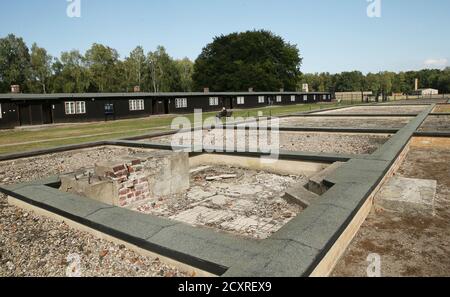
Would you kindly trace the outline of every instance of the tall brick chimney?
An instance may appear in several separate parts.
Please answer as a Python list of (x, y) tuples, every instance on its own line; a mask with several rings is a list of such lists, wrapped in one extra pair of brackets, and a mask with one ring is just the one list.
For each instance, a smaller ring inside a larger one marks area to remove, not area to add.
[(140, 91), (140, 86), (134, 86), (134, 91), (135, 93), (139, 93), (141, 90)]
[(419, 89), (419, 80), (417, 77), (415, 80), (415, 91), (418, 91)]
[(204, 93), (209, 93), (210, 89), (209, 91), (209, 87), (205, 87), (204, 89)]
[(11, 85), (11, 93), (17, 94), (20, 93), (20, 85)]

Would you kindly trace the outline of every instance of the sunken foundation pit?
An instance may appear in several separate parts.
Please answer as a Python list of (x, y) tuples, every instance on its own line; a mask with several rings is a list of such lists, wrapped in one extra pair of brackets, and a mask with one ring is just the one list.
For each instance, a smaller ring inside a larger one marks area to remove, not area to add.
[(317, 180), (317, 176), (326, 171), (330, 164), (311, 162), (280, 160), (268, 163), (263, 162), (259, 159), (233, 155), (225, 155), (203, 154), (191, 157), (185, 152), (162, 151), (156, 150), (145, 153), (135, 153), (131, 155), (121, 155), (109, 160), (95, 163), (93, 167), (62, 175), (60, 190), (90, 198), (111, 205), (130, 209), (142, 213), (163, 217), (197, 227), (213, 228), (217, 231), (255, 239), (264, 239), (269, 237), (301, 212), (323, 194), (310, 187), (312, 181), (316, 181), (317, 187), (323, 189), (322, 180)]
[[(280, 131), (273, 134), (269, 131), (260, 132), (256, 131), (246, 131), (242, 129), (226, 131), (222, 129), (213, 129), (209, 130), (203, 130), (203, 143), (204, 147), (224, 147), (228, 150), (244, 150), (249, 151), (252, 147), (256, 152), (258, 149), (267, 151), (276, 149), (288, 151), (345, 154), (370, 154), (374, 152), (384, 144), (392, 136), (388, 134), (345, 133), (311, 132), (290, 132)], [(170, 135), (146, 139), (141, 141), (170, 145), (173, 141), (175, 145), (190, 146), (194, 143), (196, 138), (193, 132), (186, 132), (176, 135)], [(221, 139), (222, 136), (224, 140), (219, 143), (216, 139)]]
[(281, 118), (279, 121), (280, 126), (298, 127), (319, 128), (317, 127), (326, 128), (364, 128), (368, 129), (385, 128), (391, 128), (396, 129), (402, 128), (412, 120), (408, 117), (288, 117), (286, 118)]
[(423, 111), (427, 108), (427, 106), (421, 105), (395, 106), (397, 105), (386, 105), (382, 106), (378, 105), (379, 106), (359, 106), (340, 109), (336, 110), (319, 112), (318, 114), (330, 115), (347, 114), (406, 114), (418, 114)]

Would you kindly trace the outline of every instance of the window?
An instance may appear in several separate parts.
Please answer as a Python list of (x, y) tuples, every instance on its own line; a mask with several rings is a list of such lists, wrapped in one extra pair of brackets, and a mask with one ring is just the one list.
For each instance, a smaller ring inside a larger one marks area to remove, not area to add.
[(327, 95), (323, 95), (323, 100), (327, 100)]
[(291, 97), (291, 102), (295, 102), (296, 101), (296, 97), (297, 96), (293, 95)]
[(258, 99), (258, 103), (265, 103), (265, 97), (263, 96), (259, 96)]
[(282, 95), (281, 97), (280, 95), (276, 97), (276, 102), (282, 102)]
[(316, 95), (313, 96), (314, 101), (316, 101)]
[(86, 112), (86, 106), (85, 101), (77, 101), (79, 102), (75, 102), (76, 108), (76, 114), (85, 114)]
[(307, 95), (303, 95), (303, 101), (306, 102), (308, 101), (308, 99)]
[(76, 114), (75, 106), (75, 102), (65, 102), (65, 114), (68, 115)]
[(177, 109), (182, 108), (187, 108), (187, 98), (176, 98), (175, 101), (175, 106)]
[(218, 97), (210, 97), (209, 100), (209, 105), (212, 106), (217, 106), (219, 105), (219, 101)]
[(245, 103), (245, 98), (243, 97), (237, 97), (237, 104), (240, 105), (244, 105)]
[(105, 114), (114, 114), (114, 104), (108, 103), (104, 105)]
[(69, 115), (80, 114), (85, 114), (86, 112), (86, 105), (85, 101), (72, 101), (70, 102), (65, 102), (65, 114)]
[(144, 100), (142, 99), (139, 99), (135, 100), (129, 100), (129, 110), (132, 111), (139, 111), (144, 110)]

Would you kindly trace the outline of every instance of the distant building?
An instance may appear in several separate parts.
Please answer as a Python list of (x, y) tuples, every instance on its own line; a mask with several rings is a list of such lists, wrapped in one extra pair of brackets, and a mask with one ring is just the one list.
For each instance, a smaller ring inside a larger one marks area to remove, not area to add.
[(371, 95), (374, 94), (370, 91), (366, 91), (362, 92), (361, 91), (357, 91), (357, 92), (335, 92), (336, 100), (346, 101), (351, 100), (361, 100), (362, 98), (367, 99), (367, 97), (373, 96)]
[(437, 89), (427, 88), (425, 89), (419, 89), (414, 92), (414, 95), (420, 95), (424, 96), (437, 95), (439, 94), (439, 91)]

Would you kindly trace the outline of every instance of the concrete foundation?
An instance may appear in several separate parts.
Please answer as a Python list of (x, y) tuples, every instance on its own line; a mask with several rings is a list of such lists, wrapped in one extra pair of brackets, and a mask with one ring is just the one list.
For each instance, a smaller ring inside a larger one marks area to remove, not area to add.
[(141, 154), (132, 156), (125, 156), (113, 160), (97, 163), (93, 169), (85, 170), (78, 172), (61, 176), (61, 191), (78, 194), (110, 205), (124, 207), (139, 201), (183, 192), (189, 188), (189, 158), (187, 153), (164, 151), (156, 151), (149, 154)]

